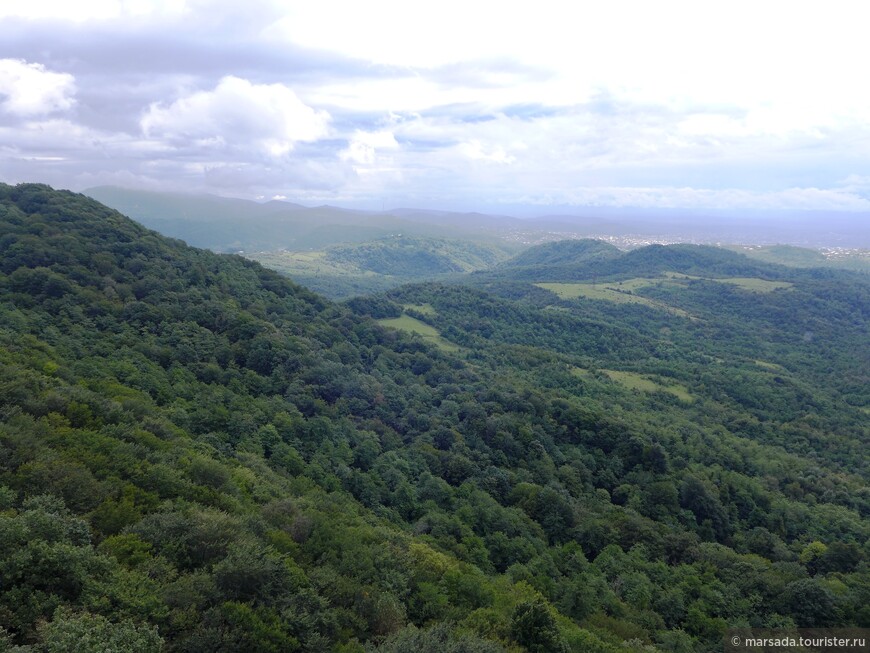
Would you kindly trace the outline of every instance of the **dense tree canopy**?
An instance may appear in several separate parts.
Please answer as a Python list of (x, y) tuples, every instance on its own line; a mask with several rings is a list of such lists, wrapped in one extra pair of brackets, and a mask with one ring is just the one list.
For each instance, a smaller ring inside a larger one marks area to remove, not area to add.
[[(194, 249), (159, 236), (87, 198), (36, 184), (0, 189), (0, 650), (329, 651), (533, 651), (720, 650), (725, 627), (870, 625), (870, 575), (866, 444), (868, 282), (844, 273), (804, 271), (791, 279), (793, 290), (760, 294), (706, 279), (644, 288), (643, 296), (678, 306), (688, 317), (643, 305), (560, 299), (525, 280), (485, 280), (486, 286), (418, 285), (346, 306), (330, 303), (253, 262)], [(405, 310), (461, 349), (449, 351), (374, 322)], [(709, 275), (774, 273), (716, 258)], [(703, 269), (705, 253), (674, 254), (686, 275)], [(649, 255), (637, 255), (626, 274), (636, 276)]]

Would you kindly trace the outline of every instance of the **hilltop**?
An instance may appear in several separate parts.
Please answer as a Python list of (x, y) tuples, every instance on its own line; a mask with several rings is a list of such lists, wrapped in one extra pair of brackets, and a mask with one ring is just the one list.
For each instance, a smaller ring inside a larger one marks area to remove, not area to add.
[(599, 240), (587, 239), (565, 240), (550, 242), (528, 248), (505, 263), (503, 267), (563, 266), (568, 265), (576, 265), (593, 261), (601, 262), (605, 260), (618, 258), (623, 253), (614, 246)]

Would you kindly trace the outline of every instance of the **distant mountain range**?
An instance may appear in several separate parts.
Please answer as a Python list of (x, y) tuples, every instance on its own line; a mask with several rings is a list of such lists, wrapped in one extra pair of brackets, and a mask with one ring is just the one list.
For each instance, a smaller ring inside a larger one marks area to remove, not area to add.
[(576, 214), (556, 214), (522, 219), (511, 216), (401, 208), (373, 212), (328, 206), (308, 207), (285, 201), (258, 202), (207, 195), (156, 192), (106, 186), (89, 189), (84, 193), (164, 234), (181, 239), (193, 245), (219, 251), (273, 251), (281, 249), (300, 251), (319, 249), (337, 244), (358, 243), (399, 235), (428, 238), (448, 238), (521, 246), (573, 238), (606, 238), (627, 249), (653, 243), (687, 242), (705, 244), (772, 245), (783, 244), (805, 247), (870, 248), (870, 214), (843, 212), (804, 212), (788, 214), (770, 211), (706, 211), (702, 213), (680, 209), (626, 209), (606, 207), (584, 208)]
[(211, 196), (131, 190), (114, 187), (98, 187), (86, 191), (87, 195), (132, 217), (147, 227), (197, 246), (219, 251), (280, 250), (302, 251), (327, 247), (331, 245), (364, 242), (392, 236), (407, 236), (437, 238), (459, 238), (478, 241), (495, 241), (502, 234), (522, 224), (522, 220), (477, 214), (452, 214), (401, 209), (391, 212), (367, 212), (327, 206), (307, 207), (288, 202), (273, 201), (264, 203)]

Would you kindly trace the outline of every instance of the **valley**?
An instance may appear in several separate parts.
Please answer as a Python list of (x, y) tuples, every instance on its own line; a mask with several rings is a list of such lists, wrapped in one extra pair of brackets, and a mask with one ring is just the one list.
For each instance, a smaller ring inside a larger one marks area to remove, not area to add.
[(545, 243), (514, 252), (478, 241), (430, 236), (325, 250), (294, 260), (295, 268), (365, 283), (367, 271), (389, 278), (390, 284), (334, 302), (247, 258), (199, 249), (160, 235), (83, 195), (23, 183), (0, 191), (0, 651), (43, 650), (84, 629), (138, 651), (396, 651), (427, 647), (468, 651), (718, 651), (727, 628), (868, 626), (870, 622), (868, 445), (870, 280), (862, 273), (839, 269), (786, 267), (706, 245), (653, 245), (628, 251), (585, 239)]
[[(677, 211), (678, 218), (657, 211), (647, 215), (615, 212), (600, 208), (586, 216), (556, 215), (525, 220), (503, 215), (405, 209), (362, 211), (330, 206), (309, 207), (285, 201), (255, 202), (215, 196), (133, 190), (108, 186), (89, 189), (85, 193), (161, 233), (218, 252), (237, 253), (283, 273), (316, 292), (337, 300), (386, 290), (410, 281), (448, 279), (453, 275), (490, 269), (515, 257), (512, 267), (523, 267), (534, 263), (521, 252), (537, 250), (535, 245), (557, 249), (573, 242), (594, 243), (590, 256), (604, 260), (619, 252), (640, 249), (653, 245), (703, 244), (713, 242), (766, 242), (773, 236), (751, 220), (737, 219), (743, 230), (719, 231), (708, 223), (723, 225), (735, 221), (727, 216), (694, 216)], [(844, 231), (834, 247), (821, 232), (808, 238), (819, 245), (814, 249), (792, 245), (729, 244), (729, 248), (761, 261), (798, 267), (830, 267), (870, 272), (870, 256), (858, 218), (834, 220)], [(796, 233), (813, 225), (803, 219), (795, 225)], [(550, 252), (549, 264), (559, 264)], [(852, 248), (840, 241), (859, 244)]]

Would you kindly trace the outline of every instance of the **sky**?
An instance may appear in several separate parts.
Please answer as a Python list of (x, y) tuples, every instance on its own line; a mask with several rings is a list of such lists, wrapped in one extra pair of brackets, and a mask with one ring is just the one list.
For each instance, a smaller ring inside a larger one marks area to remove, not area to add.
[(391, 0), (1, 0), (0, 5), (0, 182), (40, 182), (75, 190), (105, 185), (371, 208), (401, 207), (550, 212), (573, 207), (608, 207), (870, 211), (870, 92), (865, 81), (870, 52), (864, 3), (856, 1), (632, 0), (585, 1)]

